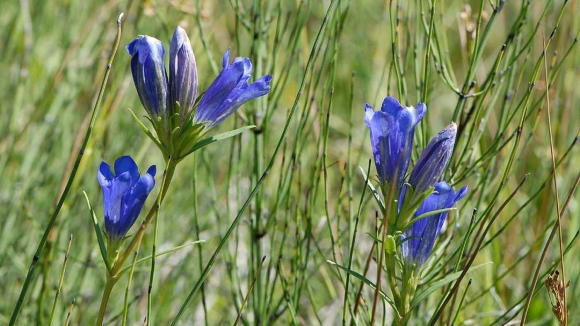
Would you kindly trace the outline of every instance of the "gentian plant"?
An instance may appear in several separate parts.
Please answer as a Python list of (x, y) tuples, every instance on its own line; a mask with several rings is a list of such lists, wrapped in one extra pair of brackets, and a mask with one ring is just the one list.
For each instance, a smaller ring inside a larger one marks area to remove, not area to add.
[(410, 316), (411, 304), (420, 280), (420, 274), (431, 254), (437, 237), (449, 212), (457, 202), (467, 194), (467, 187), (463, 187), (456, 194), (451, 186), (442, 180), (452, 155), (457, 131), (456, 123), (452, 123), (436, 135), (422, 152), (407, 180), (406, 176), (411, 160), (415, 128), (427, 112), (425, 104), (419, 103), (416, 108), (403, 106), (394, 98), (386, 97), (380, 111), (375, 112), (368, 103), (365, 107), (365, 122), (370, 130), (371, 145), (378, 176), (379, 185), (383, 195), (382, 199), (376, 197), (383, 213), (383, 217), (378, 239), (380, 239), (379, 266), (373, 310), (374, 319), (381, 279), (381, 271), (385, 270), (393, 298), (391, 304), (396, 314), (395, 323), (404, 325)]
[[(140, 36), (127, 45), (126, 49), (132, 57), (131, 62), (132, 73), (137, 92), (155, 132), (152, 132), (133, 115), (140, 126), (161, 151), (166, 162), (161, 188), (156, 200), (131, 242), (123, 251), (119, 249), (128, 231), (137, 218), (147, 196), (154, 186), (155, 166), (151, 167), (145, 176), (139, 177), (136, 165), (130, 157), (121, 157), (115, 164), (115, 176), (105, 162), (99, 170), (99, 178), (105, 198), (105, 229), (108, 240), (109, 253), (103, 254), (107, 267), (107, 279), (99, 312), (97, 324), (102, 323), (110, 294), (122, 271), (124, 263), (139, 247), (145, 231), (155, 216), (166, 195), (177, 165), (181, 160), (202, 147), (211, 143), (234, 136), (254, 126), (246, 126), (220, 135), (204, 138), (208, 131), (223, 121), (247, 101), (265, 95), (269, 92), (272, 75), (265, 75), (250, 84), (252, 65), (248, 58), (237, 57), (230, 63), (228, 49), (223, 57), (222, 70), (206, 91), (198, 98), (198, 78), (196, 61), (188, 36), (181, 27), (176, 27), (170, 46), (168, 76), (164, 64), (165, 49), (160, 41), (150, 36)], [(156, 249), (152, 251), (152, 276)], [(97, 233), (101, 232), (97, 225)]]

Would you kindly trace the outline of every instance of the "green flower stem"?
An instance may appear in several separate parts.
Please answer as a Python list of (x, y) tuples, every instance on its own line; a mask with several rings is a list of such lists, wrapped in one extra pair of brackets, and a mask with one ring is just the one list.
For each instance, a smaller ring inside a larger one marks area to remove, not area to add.
[[(375, 285), (375, 291), (370, 325), (374, 325), (375, 323), (376, 310), (378, 305), (378, 300), (381, 288), (381, 276), (383, 268), (383, 264), (385, 255), (385, 244), (387, 240), (388, 231), (388, 227), (390, 219), (391, 213), (393, 197), (395, 191), (395, 187), (393, 182), (391, 182), (391, 185), (386, 184), (382, 185), (382, 193), (387, 194), (386, 199), (386, 205), (383, 218), (382, 233), (382, 239), (379, 252), (378, 251), (379, 259), (377, 270), (377, 279)], [(396, 282), (395, 285), (391, 284), (390, 286), (396, 286)]]
[(399, 321), (401, 325), (404, 325), (410, 316), (410, 312), (411, 302), (415, 295), (416, 290), (419, 280), (416, 274), (415, 263), (411, 266), (405, 265), (403, 269), (402, 280), (402, 291), (401, 295), (402, 297), (401, 306), (398, 306), (399, 312), (400, 314)]
[[(396, 279), (396, 243), (393, 241), (391, 242), (395, 244), (395, 251), (393, 252), (387, 250), (385, 257), (385, 268), (390, 288), (393, 295), (393, 300), (398, 309), (400, 309), (402, 302), (401, 293), (397, 284)], [(391, 236), (389, 240), (395, 240)]]
[(118, 280), (117, 276), (112, 276), (114, 275), (107, 274), (107, 281), (104, 288), (103, 295), (100, 306), (96, 324), (95, 325), (99, 326), (103, 324), (104, 317), (106, 310), (106, 309), (110, 295), (114, 286)]

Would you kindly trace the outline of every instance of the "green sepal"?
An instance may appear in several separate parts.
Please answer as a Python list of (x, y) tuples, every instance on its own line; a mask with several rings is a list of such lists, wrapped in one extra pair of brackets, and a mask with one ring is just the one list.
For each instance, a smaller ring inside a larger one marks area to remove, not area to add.
[(191, 148), (195, 146), (195, 145), (204, 134), (206, 122), (198, 124), (192, 125), (186, 125), (181, 131), (179, 138), (175, 140), (175, 147), (177, 150), (175, 154), (177, 160), (182, 159), (188, 155), (183, 153), (191, 153)]
[(104, 240), (103, 233), (97, 220), (95, 212), (90, 203), (90, 201), (85, 191), (82, 191), (86, 199), (90, 214), (92, 218), (93, 224), (97, 238), (101, 255), (106, 266), (108, 273), (111, 269), (108, 259), (107, 260), (108, 255), (107, 248)]
[[(162, 144), (159, 138), (156, 137), (139, 119), (130, 108), (129, 110), (133, 118), (137, 122), (139, 126), (143, 131), (154, 143), (160, 150), (163, 154), (165, 158), (169, 155), (168, 151)], [(154, 123), (149, 117), (145, 117), (151, 122), (153, 126), (155, 124)], [(159, 135), (159, 132), (156, 128), (156, 130)]]
[(401, 209), (398, 215), (396, 220), (395, 227), (396, 231), (405, 232), (410, 225), (410, 221), (412, 220), (415, 213), (427, 197), (434, 192), (434, 187), (432, 187), (415, 200), (415, 194), (411, 184), (405, 183), (405, 195), (402, 202)]
[(396, 255), (396, 251), (397, 245), (396, 241), (394, 237), (390, 235), (389, 234), (386, 238), (385, 245), (385, 251), (388, 256), (394, 256)]

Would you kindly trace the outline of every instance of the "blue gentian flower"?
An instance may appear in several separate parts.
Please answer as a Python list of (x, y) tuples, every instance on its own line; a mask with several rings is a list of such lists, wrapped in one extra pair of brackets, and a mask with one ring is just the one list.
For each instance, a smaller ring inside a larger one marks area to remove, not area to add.
[(432, 187), (438, 182), (441, 181), (452, 155), (457, 131), (457, 125), (453, 122), (441, 131), (431, 140), (423, 151), (414, 167), (409, 179), (409, 184), (413, 187), (414, 195), (420, 196)]
[(130, 156), (122, 156), (117, 159), (114, 164), (115, 175), (111, 170), (110, 166), (106, 162), (102, 162), (99, 168), (97, 176), (99, 182), (102, 188), (104, 201), (105, 229), (107, 236), (113, 241), (122, 240), (136, 220), (140, 213), (147, 197), (155, 185), (154, 177), (156, 173), (156, 168), (154, 165), (150, 167), (145, 175), (140, 176), (137, 165)]
[(250, 100), (264, 95), (268, 93), (270, 89), (271, 75), (267, 75), (263, 76), (250, 85), (248, 81), (251, 76), (252, 70), (252, 65), (248, 58), (236, 57), (230, 65), (229, 60), (230, 51), (228, 49), (224, 55), (222, 63), (222, 70), (220, 73), (204, 94), (195, 113), (194, 121), (197, 123), (206, 122), (205, 128), (208, 129), (213, 127), (221, 122), (226, 118), (237, 110), (241, 105)]
[(404, 178), (409, 165), (412, 150), (415, 127), (421, 120), (425, 114), (426, 110), (426, 105), (422, 103), (418, 103), (417, 108), (409, 107), (403, 107), (394, 97), (385, 97), (380, 111), (374, 111), (372, 107), (367, 103), (365, 106), (365, 122), (369, 128), (372, 148), (375, 164), (380, 181), (384, 184), (388, 183), (395, 182), (396, 189), (400, 189), (403, 184)]
[[(401, 246), (403, 259), (407, 266), (411, 266), (415, 263), (415, 268), (419, 269), (425, 264), (431, 253), (436, 239), (449, 212), (447, 211), (420, 219), (415, 222), (406, 230), (401, 238), (402, 242)], [(455, 203), (465, 196), (467, 192), (467, 186), (465, 186), (456, 193), (446, 182), (443, 181), (436, 184), (433, 193), (428, 196), (415, 213), (415, 217), (437, 210), (448, 209), (453, 207)]]

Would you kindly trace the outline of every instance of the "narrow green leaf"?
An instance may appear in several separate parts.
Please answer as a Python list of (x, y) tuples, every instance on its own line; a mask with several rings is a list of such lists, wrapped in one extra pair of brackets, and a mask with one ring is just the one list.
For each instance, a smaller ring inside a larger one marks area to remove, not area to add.
[[(371, 287), (373, 290), (376, 288), (374, 283), (365, 277), (361, 274), (341, 265), (340, 265), (335, 262), (328, 260), (326, 262), (337, 267), (345, 271), (351, 275), (355, 277)], [(381, 295), (384, 299), (392, 308), (397, 315), (399, 315), (399, 313), (396, 306), (395, 305), (394, 301), (384, 293), (381, 289), (380, 293)]]
[[(155, 256), (157, 258), (162, 256), (193, 245), (198, 244), (205, 243), (205, 240), (198, 240), (193, 242), (184, 244), (162, 252), (157, 253)], [(143, 262), (152, 260), (151, 259), (151, 255), (146, 256), (140, 259), (135, 262), (136, 265)], [(125, 273), (130, 270), (131, 266), (132, 265), (129, 265), (119, 271), (119, 276), (124, 274)]]
[(419, 220), (435, 215), (442, 213), (451, 211), (457, 209), (454, 207), (449, 208), (431, 211), (423, 214), (417, 217), (410, 220), (408, 224), (408, 228), (409, 227), (413, 224)]
[[(452, 282), (460, 277), (462, 271), (458, 271), (458, 272), (448, 275), (442, 279), (434, 283), (426, 289), (426, 290), (415, 296), (411, 302), (411, 310), (415, 308), (423, 300), (432, 293), (436, 291), (447, 284)], [(492, 263), (493, 262), (488, 262), (470, 268), (467, 274), (481, 267)]]
[(257, 127), (253, 125), (248, 125), (250, 126), (245, 126), (231, 131), (220, 134), (198, 141), (192, 149), (184, 155), (181, 157), (184, 157), (200, 149), (201, 148), (214, 142), (233, 137), (241, 133), (246, 130), (251, 129)]
[(108, 256), (107, 249), (105, 243), (102, 230), (101, 229), (99, 225), (97, 220), (96, 215), (90, 203), (90, 201), (85, 191), (83, 191), (83, 193), (86, 199), (89, 210), (90, 213), (93, 221), (93, 225), (95, 229), (96, 234), (100, 250), (102, 257), (108, 271), (112, 270), (111, 269), (107, 258)]

